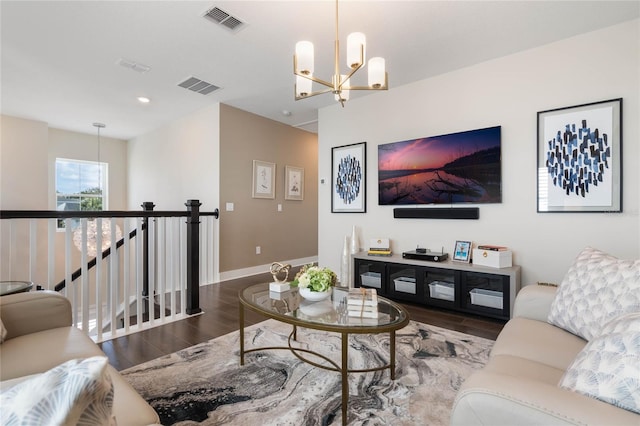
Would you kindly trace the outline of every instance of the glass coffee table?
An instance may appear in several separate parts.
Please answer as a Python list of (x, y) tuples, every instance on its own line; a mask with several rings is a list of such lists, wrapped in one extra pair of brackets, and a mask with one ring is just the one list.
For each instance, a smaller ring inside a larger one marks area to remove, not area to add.
[[(348, 317), (346, 310), (346, 298), (348, 290), (344, 288), (335, 288), (330, 299), (318, 302), (310, 302), (300, 297), (297, 288), (293, 287), (287, 292), (273, 292), (269, 290), (269, 282), (251, 286), (239, 292), (240, 365), (244, 365), (244, 355), (251, 352), (278, 349), (290, 350), (297, 358), (316, 367), (341, 373), (342, 389), (342, 424), (346, 425), (347, 419), (349, 391), (348, 384), (348, 374), (368, 372), (389, 369), (391, 379), (395, 380), (395, 332), (408, 324), (410, 319), (407, 311), (401, 306), (378, 295), (378, 318)], [(245, 349), (244, 340), (244, 325), (245, 308), (261, 314), (269, 318), (292, 325), (292, 331), (288, 339), (288, 347), (265, 347)], [(375, 334), (388, 332), (390, 336), (389, 359), (388, 364), (365, 369), (349, 369), (348, 364), (349, 334)], [(314, 351), (293, 346), (291, 341), (297, 341), (297, 327), (341, 333), (341, 361), (337, 362), (324, 355)], [(306, 355), (311, 355), (326, 361), (321, 363), (310, 360)]]

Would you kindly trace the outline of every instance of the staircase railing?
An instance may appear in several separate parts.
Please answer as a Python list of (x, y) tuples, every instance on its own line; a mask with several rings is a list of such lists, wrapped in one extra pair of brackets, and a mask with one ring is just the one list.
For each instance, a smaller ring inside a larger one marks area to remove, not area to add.
[[(49, 211), (0, 210), (0, 280), (30, 280), (41, 289), (49, 289), (62, 292), (71, 301), (74, 324), (98, 341), (106, 340), (201, 312), (199, 304), (199, 285), (214, 282), (213, 229), (219, 212), (199, 212), (199, 200), (187, 200), (187, 211), (153, 211), (154, 204), (150, 202), (143, 203), (143, 211), (85, 211), (81, 212)], [(59, 230), (59, 221), (63, 221), (65, 229)]]

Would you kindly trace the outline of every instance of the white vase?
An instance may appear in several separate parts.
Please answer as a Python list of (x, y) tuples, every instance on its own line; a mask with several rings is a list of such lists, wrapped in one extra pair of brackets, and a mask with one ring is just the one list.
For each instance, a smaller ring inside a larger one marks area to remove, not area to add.
[(350, 281), (351, 263), (350, 250), (349, 237), (345, 235), (341, 259), (340, 276), (340, 282), (341, 286), (346, 287), (350, 287)]
[(356, 228), (355, 224), (352, 228), (351, 245), (351, 253), (354, 254), (358, 253), (360, 250), (359, 241), (356, 229)]

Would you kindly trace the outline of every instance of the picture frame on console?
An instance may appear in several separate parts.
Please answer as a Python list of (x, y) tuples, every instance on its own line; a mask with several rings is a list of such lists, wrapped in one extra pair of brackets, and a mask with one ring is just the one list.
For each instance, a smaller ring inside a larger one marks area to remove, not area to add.
[(257, 160), (253, 160), (252, 198), (273, 199), (275, 198), (275, 186), (276, 164), (274, 163)]
[(455, 245), (452, 260), (460, 262), (469, 263), (471, 259), (472, 245), (472, 241), (456, 241)]
[(296, 200), (300, 201), (304, 200), (304, 168), (297, 167), (285, 165), (285, 200)]
[(622, 212), (622, 98), (608, 100), (537, 112), (537, 212)]
[(332, 213), (366, 213), (366, 142), (359, 143), (336, 147), (332, 147), (331, 198), (331, 208)]

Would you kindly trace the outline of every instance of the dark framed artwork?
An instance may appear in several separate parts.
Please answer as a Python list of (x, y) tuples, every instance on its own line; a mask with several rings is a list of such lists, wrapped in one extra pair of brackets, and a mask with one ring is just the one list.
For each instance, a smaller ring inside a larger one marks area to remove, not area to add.
[(502, 203), (501, 168), (501, 126), (490, 127), (436, 136), (431, 136), (378, 145), (378, 205), (410, 205)]
[(331, 182), (332, 194), (332, 213), (366, 213), (366, 142), (359, 143), (332, 148), (332, 178)]
[(538, 112), (537, 117), (537, 212), (622, 212), (622, 98)]

